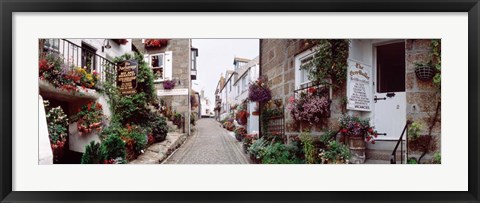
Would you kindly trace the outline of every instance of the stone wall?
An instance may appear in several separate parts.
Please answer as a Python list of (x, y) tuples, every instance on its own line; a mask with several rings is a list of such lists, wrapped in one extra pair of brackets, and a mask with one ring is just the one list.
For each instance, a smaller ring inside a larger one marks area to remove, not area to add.
[[(415, 72), (415, 63), (428, 63), (431, 58), (431, 40), (421, 39), (423, 40), (406, 40), (406, 87), (407, 109), (407, 119), (412, 121), (421, 123), (423, 127), (421, 134), (425, 135), (428, 134), (429, 128), (432, 124), (432, 120), (435, 115), (437, 104), (440, 100), (440, 90), (434, 85), (432, 81), (422, 81), (417, 78)], [(432, 130), (432, 134), (436, 139), (437, 148), (440, 152), (441, 118), (441, 112), (439, 108), (438, 117), (437, 116), (438, 121), (434, 126)]]
[[(307, 126), (309, 125), (296, 123), (291, 117), (287, 107), (289, 98), (294, 96), (295, 84), (295, 56), (312, 47), (305, 40), (295, 39), (260, 39), (260, 75), (267, 76), (272, 94), (272, 99), (281, 99), (285, 107), (285, 134), (289, 136), (294, 135), (298, 135), (300, 131), (307, 130), (312, 131), (312, 134), (320, 134), (318, 133), (327, 127), (316, 125), (311, 128)], [(346, 94), (346, 87), (342, 87), (333, 91), (331, 109), (331, 117), (327, 121), (328, 128), (336, 128), (338, 125), (338, 119), (344, 110), (344, 106), (342, 103), (342, 99)]]
[[(186, 89), (191, 90), (190, 69), (190, 60), (191, 46), (190, 39), (173, 39), (169, 40), (167, 46), (159, 48), (153, 49), (146, 49), (141, 39), (133, 39), (133, 43), (140, 53), (147, 54), (163, 53), (167, 51), (172, 51), (172, 79), (176, 80), (177, 82), (174, 89)], [(185, 116), (185, 121), (186, 131), (187, 133), (189, 128), (190, 122), (190, 95), (179, 95), (177, 96), (161, 96), (158, 98), (163, 100), (177, 112)], [(155, 82), (155, 89), (163, 89), (163, 84), (160, 82)]]

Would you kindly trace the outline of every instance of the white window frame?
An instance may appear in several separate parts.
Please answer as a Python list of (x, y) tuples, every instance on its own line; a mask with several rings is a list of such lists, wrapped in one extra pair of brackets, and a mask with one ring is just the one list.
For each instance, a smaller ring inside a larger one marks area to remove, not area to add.
[(147, 62), (149, 66), (153, 73), (154, 74), (155, 74), (153, 71), (154, 66), (153, 68), (151, 64), (152, 60), (152, 57), (155, 56), (161, 56), (163, 61), (162, 63), (162, 67), (161, 68), (163, 69), (162, 74), (163, 74), (161, 79), (157, 79), (155, 80), (154, 78), (154, 82), (161, 82), (165, 80), (165, 73), (166, 69), (165, 64), (165, 53), (156, 53), (154, 54), (148, 55), (148, 60)]
[[(308, 78), (308, 74), (307, 70), (304, 69), (300, 70), (301, 65), (303, 60), (309, 57), (313, 56), (314, 53), (311, 48), (295, 56), (295, 89), (298, 89), (305, 85), (307, 85), (311, 82)], [(303, 81), (302, 79), (302, 75), (303, 76), (305, 77)]]

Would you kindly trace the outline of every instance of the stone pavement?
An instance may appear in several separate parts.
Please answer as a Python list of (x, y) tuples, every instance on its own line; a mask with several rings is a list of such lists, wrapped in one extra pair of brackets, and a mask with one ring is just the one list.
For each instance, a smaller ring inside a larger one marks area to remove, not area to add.
[(175, 131), (168, 133), (166, 138), (163, 142), (156, 143), (148, 147), (143, 154), (139, 155), (137, 159), (128, 163), (130, 164), (158, 164), (165, 160), (169, 155), (183, 143), (187, 139), (186, 134)]
[(195, 134), (188, 139), (176, 152), (163, 163), (168, 164), (248, 164), (249, 160), (243, 152), (241, 142), (236, 141), (236, 139), (220, 126), (218, 122), (210, 118), (203, 118), (197, 121)]

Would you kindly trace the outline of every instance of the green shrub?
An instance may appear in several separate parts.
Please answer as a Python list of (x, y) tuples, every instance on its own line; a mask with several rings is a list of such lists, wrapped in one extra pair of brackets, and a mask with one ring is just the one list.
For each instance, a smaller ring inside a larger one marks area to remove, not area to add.
[(412, 157), (407, 160), (407, 164), (418, 164), (418, 162), (416, 158)]
[(421, 123), (417, 122), (413, 122), (408, 129), (408, 137), (412, 139), (416, 139), (420, 137), (420, 133), (423, 127), (423, 125)]
[(150, 114), (149, 119), (149, 127), (151, 128), (152, 134), (154, 137), (156, 142), (160, 142), (165, 140), (168, 132), (168, 128), (167, 123), (165, 118), (155, 114)]
[(433, 160), (433, 164), (441, 164), (441, 156), (440, 152), (436, 152), (434, 155)]
[(101, 148), (101, 144), (94, 141), (91, 141), (89, 145), (86, 145), (85, 149), (85, 153), (82, 156), (81, 160), (81, 164), (102, 164), (104, 159), (104, 155), (102, 152)]
[(302, 132), (299, 136), (300, 139), (303, 144), (303, 149), (305, 156), (306, 163), (311, 164), (315, 164), (317, 161), (317, 150), (315, 149), (314, 140), (313, 136), (308, 132)]
[(105, 156), (105, 159), (108, 160), (120, 158), (125, 161), (126, 155), (126, 145), (124, 141), (117, 135), (112, 134), (107, 137), (101, 144), (101, 148), (102, 154), (106, 155)]
[(145, 133), (141, 131), (139, 130), (141, 129), (135, 129), (137, 130), (132, 130), (128, 135), (129, 138), (133, 139), (135, 144), (134, 145), (134, 149), (136, 153), (140, 152), (140, 151), (145, 149), (147, 145), (147, 137)]
[(319, 141), (323, 143), (328, 144), (328, 142), (334, 139), (335, 139), (336, 133), (335, 131), (328, 130), (326, 131), (320, 136)]
[(259, 138), (261, 139), (256, 140), (252, 143), (248, 149), (248, 153), (252, 156), (257, 159), (261, 159), (261, 152), (263, 149), (267, 144), (266, 140), (263, 138)]
[(350, 158), (350, 151), (347, 146), (340, 143), (334, 140), (328, 142), (327, 147), (325, 150), (321, 150), (319, 157), (321, 158), (322, 162), (323, 163), (327, 164), (328, 163), (347, 163)]
[(298, 151), (298, 147), (291, 145), (287, 145), (280, 143), (276, 142), (267, 146), (262, 150), (261, 151), (262, 163), (265, 164), (298, 164), (303, 163), (303, 160), (302, 160), (295, 156), (295, 152)]

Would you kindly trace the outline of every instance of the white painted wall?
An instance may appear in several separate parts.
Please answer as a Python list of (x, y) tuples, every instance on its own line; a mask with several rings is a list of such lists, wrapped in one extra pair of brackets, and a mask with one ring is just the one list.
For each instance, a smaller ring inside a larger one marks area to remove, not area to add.
[(38, 143), (39, 149), (39, 164), (53, 164), (53, 153), (51, 148), (48, 130), (45, 108), (43, 103), (43, 99), (41, 95), (40, 94), (38, 98), (39, 116), (39, 145)]

